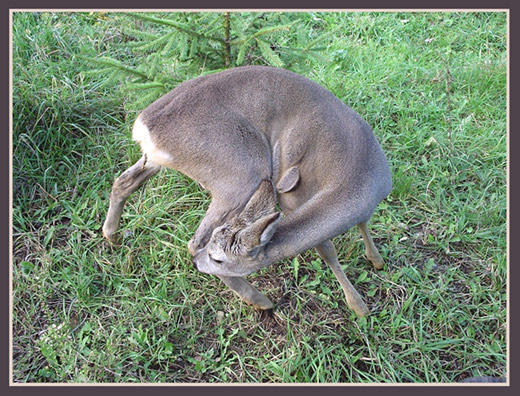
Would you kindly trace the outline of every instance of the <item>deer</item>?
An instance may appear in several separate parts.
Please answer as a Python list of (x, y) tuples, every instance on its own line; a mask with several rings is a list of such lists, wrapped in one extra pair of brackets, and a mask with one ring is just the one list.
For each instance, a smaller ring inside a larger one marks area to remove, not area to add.
[(385, 263), (370, 235), (368, 223), (376, 207), (392, 190), (391, 172), (386, 158), (372, 130), (366, 121), (323, 86), (303, 76), (284, 69), (265, 66), (241, 66), (185, 81), (144, 109), (136, 118), (132, 131), (133, 140), (140, 144), (142, 155), (138, 161), (115, 179), (109, 197), (109, 206), (102, 232), (108, 243), (118, 245), (117, 231), (126, 198), (162, 168), (173, 169), (196, 181), (210, 192), (211, 198), (207, 211), (187, 246), (197, 270), (217, 277), (243, 300), (257, 309), (273, 311), (273, 303), (244, 278), (249, 274), (313, 248), (333, 272), (343, 290), (348, 305), (360, 318), (370, 312), (362, 298), (342, 270), (332, 239), (357, 225), (364, 242), (366, 256), (375, 269), (382, 269)]

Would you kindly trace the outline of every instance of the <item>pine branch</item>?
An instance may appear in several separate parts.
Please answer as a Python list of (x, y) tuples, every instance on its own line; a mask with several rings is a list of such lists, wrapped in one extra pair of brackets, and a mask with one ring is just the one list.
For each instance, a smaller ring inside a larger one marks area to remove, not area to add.
[(218, 37), (211, 36), (207, 36), (196, 31), (192, 29), (186, 25), (181, 23), (155, 17), (147, 15), (129, 12), (125, 15), (127, 15), (143, 20), (167, 26), (173, 27), (182, 32), (201, 38), (208, 40), (215, 41), (225, 44), (225, 40)]
[(157, 88), (166, 89), (165, 84), (158, 82), (152, 82), (148, 83), (130, 83), (125, 86), (129, 90), (141, 90), (146, 89)]
[(141, 42), (134, 46), (135, 49), (143, 51), (151, 49), (156, 48), (160, 45), (169, 40), (173, 37), (174, 33), (175, 32), (170, 32), (172, 33), (169, 33), (154, 39), (148, 42)]
[(90, 62), (95, 63), (117, 69), (126, 73), (140, 77), (149, 80), (148, 76), (144, 73), (138, 70), (125, 65), (119, 61), (111, 58), (104, 57), (100, 58), (96, 58), (82, 57), (84, 59)]
[(253, 34), (238, 40), (235, 40), (230, 43), (233, 45), (240, 45), (245, 43), (253, 39), (257, 39), (259, 37), (263, 35), (274, 33), (279, 31), (288, 30), (298, 21), (294, 21), (288, 24), (264, 28), (259, 30)]
[(306, 51), (310, 50), (319, 43), (335, 34), (339, 29), (340, 31), (340, 27), (337, 27), (321, 35), (309, 43), (308, 43), (304, 49)]
[(262, 54), (271, 65), (278, 67), (282, 67), (285, 65), (284, 64), (277, 54), (273, 51), (268, 43), (264, 41), (257, 38), (256, 41), (257, 42), (259, 47)]

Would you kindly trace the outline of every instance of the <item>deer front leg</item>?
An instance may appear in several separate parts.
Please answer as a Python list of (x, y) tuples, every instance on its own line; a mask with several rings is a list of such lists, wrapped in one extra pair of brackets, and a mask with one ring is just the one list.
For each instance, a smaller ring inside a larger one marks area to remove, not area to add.
[(108, 212), (102, 229), (104, 237), (112, 244), (117, 244), (117, 239), (115, 233), (118, 227), (125, 202), (129, 195), (138, 189), (143, 183), (160, 170), (160, 166), (147, 160), (144, 154), (136, 163), (120, 175), (114, 182), (110, 196), (110, 200)]
[[(208, 209), (206, 214), (198, 228), (188, 244), (188, 249), (191, 255), (194, 257), (198, 250), (204, 247), (209, 240), (214, 229), (221, 225), (229, 211), (223, 209), (217, 202), (213, 201)], [(255, 288), (246, 280), (240, 277), (234, 277), (218, 276), (226, 286), (236, 293), (239, 297), (249, 304), (253, 305), (256, 309), (267, 310), (274, 308), (272, 302)]]
[(360, 317), (367, 315), (370, 312), (359, 294), (350, 282), (341, 268), (338, 260), (336, 251), (332, 242), (328, 240), (317, 246), (316, 249), (322, 258), (329, 266), (338, 280), (345, 294), (347, 303), (352, 310)]
[(237, 277), (229, 277), (219, 276), (223, 283), (236, 293), (238, 296), (248, 303), (254, 306), (255, 308), (263, 310), (268, 310), (273, 308), (272, 302), (264, 295), (251, 285), (248, 281), (243, 278)]

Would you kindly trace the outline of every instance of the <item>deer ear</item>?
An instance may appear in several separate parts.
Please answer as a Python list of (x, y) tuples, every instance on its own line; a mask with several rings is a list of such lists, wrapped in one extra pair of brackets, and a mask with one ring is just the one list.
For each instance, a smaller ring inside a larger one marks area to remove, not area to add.
[(240, 215), (238, 216), (241, 221), (250, 224), (260, 219), (268, 214), (275, 212), (276, 206), (276, 198), (273, 186), (270, 180), (263, 180), (244, 208)]
[(240, 232), (241, 241), (246, 249), (250, 251), (263, 246), (271, 240), (281, 216), (280, 212), (274, 212), (257, 220)]
[(266, 215), (267, 221), (267, 225), (262, 232), (260, 236), (260, 242), (259, 246), (263, 246), (268, 243), (271, 239), (276, 229), (278, 223), (281, 219), (281, 214), (280, 212), (276, 212), (272, 214), (267, 216)]
[(287, 170), (279, 181), (276, 186), (278, 193), (286, 193), (291, 191), (296, 188), (298, 183), (300, 180), (300, 176), (298, 167), (294, 166)]

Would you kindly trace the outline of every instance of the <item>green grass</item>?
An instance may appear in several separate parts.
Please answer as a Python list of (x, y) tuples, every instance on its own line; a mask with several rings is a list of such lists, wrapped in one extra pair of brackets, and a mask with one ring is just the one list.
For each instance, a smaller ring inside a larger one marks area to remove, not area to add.
[[(121, 248), (109, 248), (100, 234), (113, 178), (139, 158), (139, 150), (129, 137), (136, 110), (128, 110), (139, 93), (85, 72), (92, 68), (84, 57), (109, 56), (139, 64), (140, 58), (131, 52), (114, 14), (16, 13), (13, 20), (13, 356), (13, 382), (455, 382), (469, 376), (507, 376), (506, 307), (507, 298), (506, 231), (506, 15), (502, 13), (305, 13), (297, 14), (310, 33), (340, 29), (321, 44), (326, 62), (309, 58), (305, 75), (329, 88), (371, 124), (391, 164), (395, 189), (373, 215), (371, 230), (387, 264), (382, 271), (373, 270), (363, 255), (363, 242), (355, 229), (334, 240), (346, 273), (367, 302), (373, 314), (358, 320), (346, 305), (338, 283), (313, 250), (247, 277), (276, 304), (272, 319), (245, 304), (214, 277), (194, 271), (186, 245), (205, 212), (210, 197), (191, 180), (174, 171), (162, 171), (128, 200), (120, 227), (124, 237)], [(292, 32), (280, 32), (275, 39), (290, 45)]]

